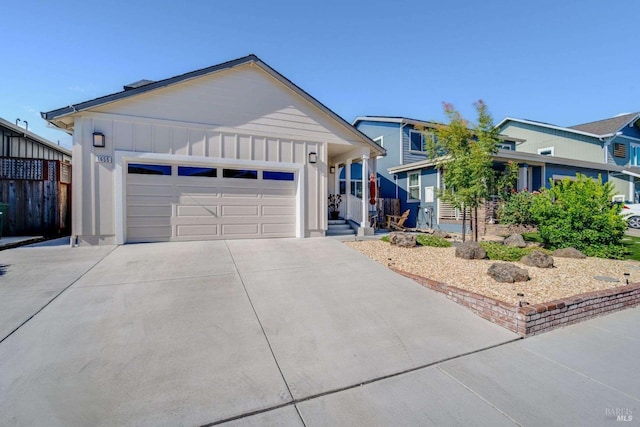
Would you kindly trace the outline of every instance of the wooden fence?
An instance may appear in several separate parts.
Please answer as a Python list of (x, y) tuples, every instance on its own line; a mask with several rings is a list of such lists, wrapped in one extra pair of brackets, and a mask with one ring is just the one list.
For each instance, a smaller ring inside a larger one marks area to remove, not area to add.
[(8, 203), (8, 214), (4, 215), (2, 236), (29, 235), (44, 235), (49, 236), (70, 234), (71, 206), (71, 165), (56, 160), (7, 158), (0, 158), (0, 203)]

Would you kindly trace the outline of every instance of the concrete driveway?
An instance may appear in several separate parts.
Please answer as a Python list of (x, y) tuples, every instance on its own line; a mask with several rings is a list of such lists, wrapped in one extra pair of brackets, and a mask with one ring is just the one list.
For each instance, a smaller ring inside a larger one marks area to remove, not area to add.
[[(213, 425), (422, 425), (426, 424), (533, 425), (545, 404), (547, 425), (601, 425), (607, 404), (627, 409), (640, 402), (636, 374), (626, 377), (622, 368), (611, 378), (597, 361), (576, 364), (576, 358), (554, 349), (572, 338), (571, 328), (522, 341), (509, 331), (481, 319), (441, 295), (421, 287), (332, 239), (284, 239), (128, 245), (104, 248), (28, 247), (0, 252), (2, 309), (0, 346), (0, 420), (9, 425)], [(591, 338), (577, 342), (576, 356), (600, 351), (597, 337), (606, 327), (591, 328)], [(640, 334), (612, 323), (611, 327), (637, 345)], [(631, 355), (621, 358), (613, 349), (605, 354), (608, 362), (634, 363)], [(572, 409), (593, 410), (590, 418), (574, 420)], [(631, 310), (618, 316), (625, 325), (630, 311), (638, 321), (640, 312)], [(586, 389), (588, 398), (574, 398)]]

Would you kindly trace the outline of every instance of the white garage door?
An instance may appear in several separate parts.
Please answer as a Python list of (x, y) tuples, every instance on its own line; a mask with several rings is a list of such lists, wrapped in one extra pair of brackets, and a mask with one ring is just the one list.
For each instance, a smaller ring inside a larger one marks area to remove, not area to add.
[(295, 237), (296, 211), (295, 174), (291, 172), (221, 167), (189, 166), (183, 165), (131, 163), (127, 168), (126, 217), (127, 242), (140, 242), (285, 237)]

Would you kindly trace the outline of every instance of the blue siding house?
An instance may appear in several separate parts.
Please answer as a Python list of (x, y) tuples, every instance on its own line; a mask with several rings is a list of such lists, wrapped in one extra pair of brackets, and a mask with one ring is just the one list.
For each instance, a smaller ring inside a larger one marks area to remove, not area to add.
[[(453, 232), (461, 231), (461, 212), (438, 200), (437, 194), (442, 184), (442, 172), (435, 168), (435, 163), (424, 150), (424, 138), (430, 137), (430, 129), (434, 130), (439, 124), (432, 122), (399, 117), (363, 116), (355, 119), (354, 126), (386, 149), (387, 155), (376, 159), (381, 198), (399, 198), (402, 212), (409, 209), (410, 215), (406, 225), (410, 227), (437, 228)], [(507, 162), (514, 162), (519, 164), (517, 190), (538, 190), (549, 185), (550, 180), (560, 180), (580, 173), (595, 178), (601, 176), (604, 182), (618, 180), (624, 176), (624, 191), (629, 190), (629, 181), (636, 173), (629, 159), (636, 155), (640, 163), (640, 138), (636, 149), (630, 144), (626, 150), (630, 154), (623, 166), (607, 158), (606, 144), (599, 146), (600, 157), (595, 156), (582, 146), (593, 143), (580, 130), (577, 139), (584, 145), (571, 148), (577, 152), (575, 156), (558, 156), (557, 152), (564, 153), (562, 144), (549, 145), (550, 137), (540, 137), (540, 141), (527, 140), (536, 132), (504, 132), (500, 136), (501, 140), (499, 152), (494, 156), (494, 169), (503, 171)], [(638, 130), (629, 128), (615, 133), (611, 143), (632, 138), (631, 133)], [(500, 131), (520, 129), (511, 122), (509, 126), (499, 127)], [(640, 168), (636, 174), (640, 179)], [(528, 123), (519, 123), (529, 127)]]
[(595, 169), (603, 176), (603, 180), (612, 182), (619, 196), (627, 200), (637, 202), (640, 189), (640, 113), (626, 113), (609, 118), (582, 124), (565, 127), (530, 120), (506, 118), (497, 125), (501, 134), (519, 138), (524, 141), (517, 146), (517, 151), (547, 156), (548, 171), (546, 179), (567, 175), (574, 175), (572, 170), (559, 166), (566, 163), (566, 159), (582, 162), (600, 164)]
[[(418, 211), (428, 206), (424, 202), (424, 186), (436, 188), (437, 172), (433, 168), (417, 173), (391, 173), (388, 169), (398, 166), (423, 162), (428, 160), (424, 139), (429, 130), (437, 127), (437, 123), (400, 117), (362, 116), (355, 119), (353, 123), (355, 127), (387, 150), (386, 156), (377, 158), (377, 164), (380, 198), (394, 198), (400, 200), (400, 211), (403, 212), (410, 208), (410, 215), (405, 224), (410, 227), (425, 226), (418, 223)], [(417, 129), (425, 129), (423, 132)]]

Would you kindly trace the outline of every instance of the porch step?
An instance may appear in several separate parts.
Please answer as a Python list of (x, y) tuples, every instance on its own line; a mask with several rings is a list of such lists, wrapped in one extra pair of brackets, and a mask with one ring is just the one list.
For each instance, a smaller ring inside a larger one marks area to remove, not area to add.
[(328, 229), (326, 233), (327, 236), (336, 236), (355, 235), (355, 231), (347, 221), (343, 219), (338, 220), (328, 220)]
[(336, 224), (334, 225), (330, 224), (329, 227), (330, 230), (341, 230), (352, 229), (350, 225), (345, 223), (346, 224)]
[(340, 236), (351, 235), (355, 235), (355, 231), (351, 228), (347, 229), (335, 229), (329, 228), (326, 233), (326, 236)]

